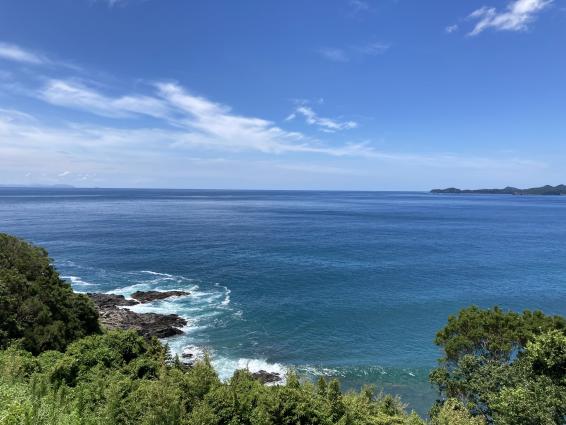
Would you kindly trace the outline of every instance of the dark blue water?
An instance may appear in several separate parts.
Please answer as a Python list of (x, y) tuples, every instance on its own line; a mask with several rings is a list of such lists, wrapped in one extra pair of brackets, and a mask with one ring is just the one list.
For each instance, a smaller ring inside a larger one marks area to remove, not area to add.
[(368, 383), (402, 394), (413, 406), (422, 409), (435, 396), (426, 382), (427, 369), (434, 366), (439, 353), (432, 340), (449, 315), (470, 304), (485, 306), (497, 305), (517, 310), (529, 308), (566, 316), (566, 197), (539, 197), (439, 195), (416, 193), (308, 192), (66, 189), (0, 189), (0, 230), (28, 239), (47, 248), (61, 274), (71, 280), (77, 292), (110, 291), (127, 295), (138, 289), (189, 289), (193, 295), (144, 306), (138, 310), (176, 312), (191, 320), (184, 336), (170, 341), (171, 348), (178, 351), (189, 345), (208, 350), (223, 377), (238, 367), (276, 370), (294, 367), (302, 374), (340, 376), (347, 386)]

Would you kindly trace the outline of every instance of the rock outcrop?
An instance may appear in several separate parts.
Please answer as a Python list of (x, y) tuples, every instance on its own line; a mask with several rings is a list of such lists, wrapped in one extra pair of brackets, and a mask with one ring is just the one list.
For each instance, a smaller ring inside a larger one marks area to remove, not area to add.
[(279, 373), (272, 372), (268, 372), (264, 370), (260, 370), (260, 371), (252, 373), (252, 377), (257, 380), (258, 380), (263, 384), (267, 384), (276, 383), (282, 381), (282, 379)]
[(121, 295), (100, 293), (88, 293), (88, 295), (98, 309), (107, 309), (112, 308), (118, 306), (130, 306), (138, 304), (139, 302), (134, 300), (130, 300)]
[(187, 321), (179, 316), (174, 314), (167, 315), (154, 313), (136, 313), (124, 307), (140, 304), (137, 301), (125, 299), (122, 295), (90, 293), (88, 295), (97, 307), (99, 314), (99, 320), (102, 325), (109, 329), (135, 329), (143, 336), (149, 338), (154, 336), (158, 338), (164, 338), (177, 335), (184, 333), (180, 328), (186, 325)]
[(145, 303), (177, 296), (183, 296), (190, 295), (190, 293), (185, 291), (138, 291), (132, 294), (132, 298), (142, 303)]

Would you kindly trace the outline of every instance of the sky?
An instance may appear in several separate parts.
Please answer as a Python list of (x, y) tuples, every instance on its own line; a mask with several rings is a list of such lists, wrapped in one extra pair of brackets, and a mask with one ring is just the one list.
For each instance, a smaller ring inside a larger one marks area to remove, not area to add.
[(423, 190), (452, 186), (468, 188), (516, 186), (521, 188), (566, 182), (566, 0), (5, 0), (0, 0), (0, 184), (68, 184), (85, 187), (354, 190)]

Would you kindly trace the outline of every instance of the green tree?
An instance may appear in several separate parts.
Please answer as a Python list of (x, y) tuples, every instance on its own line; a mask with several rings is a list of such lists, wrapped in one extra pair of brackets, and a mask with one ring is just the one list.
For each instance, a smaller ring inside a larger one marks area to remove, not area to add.
[(480, 417), (473, 417), (462, 403), (455, 399), (448, 399), (435, 413), (431, 420), (431, 425), (484, 425), (485, 421)]
[(449, 316), (447, 325), (437, 333), (435, 341), (444, 351), (444, 362), (456, 362), (466, 355), (473, 355), (500, 362), (508, 362), (520, 351), (525, 347), (526, 343), (536, 336), (550, 330), (566, 330), (566, 320), (558, 316), (547, 316), (539, 311), (526, 311), (522, 314), (502, 310), (497, 307), (490, 309), (481, 309), (475, 306), (471, 306), (460, 311), (457, 316)]
[[(553, 388), (548, 393), (548, 397), (542, 397), (544, 393), (537, 391), (544, 380), (551, 383), (564, 379), (565, 365), (563, 351), (565, 320), (557, 316), (546, 316), (542, 313), (526, 311), (521, 314), (503, 311), (498, 308), (483, 310), (476, 307), (470, 307), (449, 318), (447, 326), (437, 334), (436, 343), (444, 349), (444, 356), (440, 361), (440, 366), (431, 373), (430, 379), (439, 389), (441, 407), (444, 400), (454, 398), (472, 414), (483, 417), (487, 423), (528, 423), (536, 423), (548, 417), (548, 411), (552, 411), (553, 423), (560, 424), (560, 410), (556, 407), (560, 400), (561, 389)], [(523, 412), (526, 419), (521, 422), (517, 412)], [(527, 406), (527, 393), (532, 397), (532, 403)], [(542, 417), (536, 417), (533, 412), (541, 413)], [(433, 417), (439, 406), (430, 413)]]
[(52, 266), (45, 250), (31, 245), (17, 238), (4, 234), (0, 234), (0, 349), (5, 348), (14, 341), (19, 341), (21, 347), (35, 354), (48, 350), (64, 350), (69, 343), (84, 336), (100, 332), (97, 312), (88, 298), (83, 295), (75, 294), (68, 283), (62, 280)]

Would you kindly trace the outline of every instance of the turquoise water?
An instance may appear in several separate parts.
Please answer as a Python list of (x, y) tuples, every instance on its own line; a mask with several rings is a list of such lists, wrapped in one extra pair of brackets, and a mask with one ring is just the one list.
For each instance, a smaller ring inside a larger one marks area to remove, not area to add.
[(540, 308), (546, 312), (566, 315), (566, 197), (523, 197), (488, 195), (435, 195), (419, 193), (223, 191), (175, 190), (31, 189), (4, 189), (0, 189), (0, 231), (11, 233), (46, 247), (62, 275), (71, 281), (76, 291), (130, 294), (139, 289), (188, 289), (193, 295), (139, 307), (140, 311), (176, 312), (190, 320), (183, 336), (169, 340), (172, 349), (178, 351), (189, 345), (210, 352), (219, 373), (226, 378), (237, 367), (283, 371), (291, 366), (306, 376), (339, 376), (348, 388), (368, 383), (402, 395), (411, 406), (423, 412), (436, 395), (427, 383), (428, 369), (434, 366), (439, 353), (433, 342), (435, 332), (444, 325), (447, 316), (470, 304), (485, 306), (499, 305), (517, 310)]

